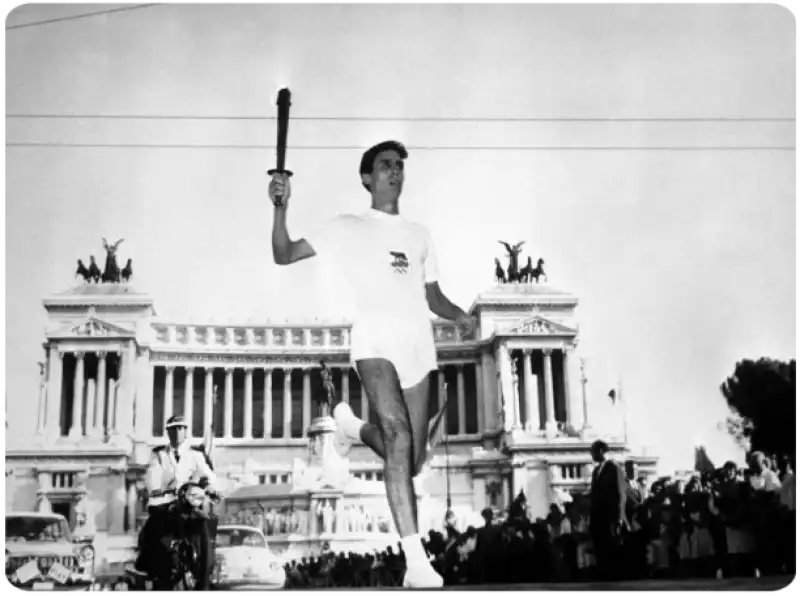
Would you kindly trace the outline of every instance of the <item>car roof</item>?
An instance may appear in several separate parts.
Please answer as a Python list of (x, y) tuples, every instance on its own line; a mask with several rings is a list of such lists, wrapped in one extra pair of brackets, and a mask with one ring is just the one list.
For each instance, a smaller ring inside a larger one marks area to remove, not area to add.
[(63, 515), (56, 513), (34, 512), (18, 511), (6, 513), (6, 518), (15, 517), (28, 517), (48, 519), (54, 519), (67, 520)]
[(229, 524), (227, 525), (220, 525), (217, 527), (217, 531), (224, 530), (245, 530), (257, 533), (264, 537), (263, 532), (259, 528), (242, 524)]

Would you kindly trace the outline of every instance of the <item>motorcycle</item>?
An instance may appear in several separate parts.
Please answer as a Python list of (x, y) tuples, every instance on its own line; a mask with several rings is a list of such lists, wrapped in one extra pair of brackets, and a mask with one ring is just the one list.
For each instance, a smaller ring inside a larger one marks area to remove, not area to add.
[[(169, 511), (172, 517), (172, 530), (180, 528), (180, 532), (171, 531), (160, 541), (166, 546), (166, 555), (171, 562), (168, 573), (154, 576), (136, 569), (133, 561), (124, 566), (124, 583), (127, 590), (148, 591), (179, 591), (208, 589), (214, 561), (214, 542), (216, 526), (215, 504), (220, 501), (220, 497), (208, 489), (207, 483), (187, 483), (178, 488), (176, 501), (171, 505)], [(207, 524), (210, 544), (205, 544), (196, 526), (203, 522)], [(205, 581), (201, 578), (204, 560), (206, 573)]]

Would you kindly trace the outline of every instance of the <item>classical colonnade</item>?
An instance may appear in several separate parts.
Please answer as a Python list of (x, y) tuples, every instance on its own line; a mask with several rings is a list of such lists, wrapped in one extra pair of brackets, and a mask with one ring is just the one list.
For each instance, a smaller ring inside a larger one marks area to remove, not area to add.
[[(130, 371), (135, 355), (135, 346), (130, 342), (128, 346), (121, 346), (117, 349), (92, 351), (61, 349), (55, 344), (50, 345), (48, 356), (47, 375), (42, 377), (37, 410), (37, 434), (77, 438), (85, 436), (100, 437), (116, 429), (122, 381), (133, 381)], [(64, 364), (68, 358), (72, 374), (68, 377)], [(87, 362), (91, 365), (93, 375), (87, 374)], [(65, 410), (70, 405), (71, 411)]]
[[(549, 433), (555, 432), (559, 422), (572, 423), (572, 418), (569, 379), (569, 347), (557, 349), (547, 348), (539, 349), (526, 347), (509, 349), (505, 344), (500, 344), (497, 349), (496, 358), (498, 365), (499, 383), (504, 394), (512, 397), (503, 403), (506, 429), (518, 429), (530, 432), (544, 430)], [(554, 357), (559, 359), (558, 375), (554, 375)]]
[[(306, 436), (313, 414), (318, 411), (313, 406), (312, 397), (322, 391), (321, 387), (312, 388), (312, 366), (283, 366), (277, 365), (247, 366), (223, 366), (165, 365), (157, 364), (154, 368), (163, 370), (163, 374), (153, 375), (155, 382), (163, 378), (163, 388), (156, 387), (154, 394), (163, 395), (163, 403), (153, 404), (153, 434), (157, 436), (163, 433), (163, 422), (176, 413), (182, 415), (189, 421), (197, 419), (195, 411), (195, 370), (203, 369), (202, 416), (202, 428), (206, 429), (215, 422), (217, 407), (215, 403), (215, 377), (218, 371), (224, 371), (224, 382), (216, 397), (222, 405), (222, 428), (214, 430), (216, 435), (226, 439), (236, 438), (292, 438), (293, 418), (293, 400), (292, 381), (298, 373), (302, 375), (302, 394), (300, 408), (302, 419), (302, 436)], [(445, 369), (451, 366), (455, 368), (455, 398), (447, 406), (457, 410), (457, 427), (450, 431), (460, 435), (468, 434), (468, 427), (476, 428), (477, 433), (484, 429), (482, 408), (477, 406), (477, 391), (466, 391), (465, 374), (475, 373), (476, 387), (481, 387), (482, 372), (480, 366), (473, 362), (441, 364), (437, 374), (432, 375), (433, 389), (438, 409), (445, 403), (446, 391), (454, 395), (445, 385)], [(365, 420), (369, 420), (370, 412), (366, 393), (355, 375), (351, 378), (350, 365), (337, 367), (329, 365), (341, 381), (336, 393), (345, 401), (350, 402), (353, 390), (360, 394), (360, 405), (355, 414)], [(241, 419), (235, 421), (234, 408), (234, 373), (242, 370), (244, 378)], [(281, 401), (282, 419), (279, 434), (273, 433), (273, 404), (276, 399)], [(255, 397), (254, 380), (257, 375), (263, 377), (260, 408), (254, 408)], [(261, 437), (254, 432), (258, 416), (264, 431)], [(235, 436), (234, 429), (240, 420), (243, 430), (241, 437)], [(477, 419), (468, 420), (468, 401)], [(281, 374), (280, 388), (275, 385), (276, 372)], [(178, 377), (182, 377), (182, 388), (176, 387)], [(189, 433), (195, 431), (194, 425), (190, 423)], [(177, 412), (178, 401), (183, 404)]]

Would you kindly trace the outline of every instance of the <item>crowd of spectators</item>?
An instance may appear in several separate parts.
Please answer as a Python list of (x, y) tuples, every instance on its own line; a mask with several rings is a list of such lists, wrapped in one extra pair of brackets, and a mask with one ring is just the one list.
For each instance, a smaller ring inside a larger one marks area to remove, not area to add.
[[(793, 467), (788, 457), (778, 461), (759, 452), (750, 454), (746, 469), (728, 461), (722, 468), (694, 472), (685, 476), (662, 477), (651, 483), (630, 473), (626, 508), (626, 526), (620, 537), (612, 579), (679, 578), (754, 576), (795, 573), (795, 504)], [(575, 495), (567, 502), (553, 503), (546, 518), (531, 518), (524, 495), (520, 493), (505, 513), (483, 510), (484, 527), (456, 528), (449, 517), (442, 532), (430, 531), (423, 543), (434, 565), (449, 585), (468, 584), (562, 582), (595, 581), (601, 579), (589, 533), (590, 493)], [(287, 563), (288, 587), (376, 587), (401, 585), (405, 566), (405, 556), (400, 546), (371, 554), (339, 553)]]

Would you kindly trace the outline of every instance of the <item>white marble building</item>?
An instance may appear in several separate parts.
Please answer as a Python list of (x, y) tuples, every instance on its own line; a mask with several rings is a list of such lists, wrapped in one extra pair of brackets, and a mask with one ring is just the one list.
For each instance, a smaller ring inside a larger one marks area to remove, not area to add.
[[(306, 433), (312, 419), (318, 415), (315, 396), (322, 391), (317, 362), (324, 360), (333, 370), (337, 389), (362, 416), (370, 416), (356, 373), (348, 368), (349, 326), (345, 323), (193, 324), (160, 320), (151, 297), (123, 284), (82, 285), (44, 299), (48, 322), (44, 345), (47, 364), (38, 397), (27, 397), (38, 412), (35, 436), (27, 442), (6, 445), (6, 511), (48, 507), (65, 514), (74, 526), (80, 512), (87, 512), (89, 531), (107, 535), (131, 533), (140, 517), (143, 472), (152, 447), (165, 441), (162, 422), (173, 413), (182, 413), (190, 420), (193, 442), (199, 442), (205, 428), (213, 424), (215, 467), (236, 486), (292, 484), (293, 461), (307, 457)], [(589, 443), (596, 438), (585, 426), (586, 406), (574, 350), (579, 330), (575, 317), (576, 297), (545, 285), (506, 284), (492, 287), (477, 297), (470, 309), (481, 320), (477, 339), (462, 339), (450, 322), (434, 322), (440, 370), (432, 372), (432, 413), (448, 393), (447, 442), (437, 447), (422, 480), (421, 524), (430, 528), (441, 524), (449, 491), (453, 510), (464, 518), (486, 506), (504, 508), (521, 489), (526, 492), (533, 515), (544, 515), (556, 489), (583, 490), (590, 474)], [(357, 479), (377, 483), (382, 479), (382, 465), (365, 446), (356, 446), (350, 456), (350, 471)], [(605, 437), (617, 455), (637, 459), (643, 471), (653, 471), (656, 459), (630, 455), (621, 440)]]

